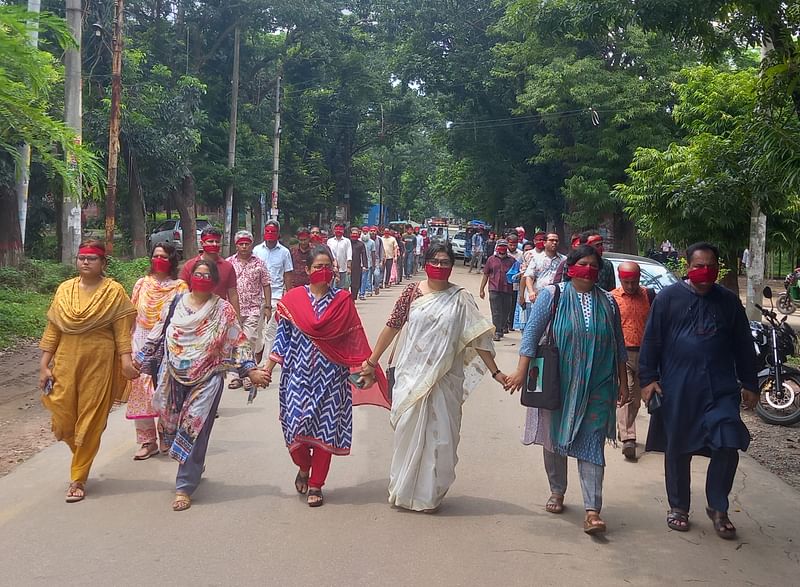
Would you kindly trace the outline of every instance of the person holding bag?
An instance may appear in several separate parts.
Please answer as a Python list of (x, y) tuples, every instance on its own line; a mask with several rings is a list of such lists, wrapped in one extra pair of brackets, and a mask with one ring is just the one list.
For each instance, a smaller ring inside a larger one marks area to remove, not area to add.
[(362, 365), (361, 375), (370, 378), (377, 368), (379, 359), (402, 328), (404, 333), (397, 348), (395, 368), (395, 384), (392, 390), (391, 424), (395, 431), (393, 456), (390, 470), (389, 501), (392, 505), (410, 510), (432, 512), (439, 507), (455, 478), (463, 402), (482, 380), (487, 370), (495, 381), (505, 386), (506, 377), (495, 364), (492, 339), (493, 326), (480, 312), (472, 295), (462, 287), (448, 281), (456, 259), (449, 244), (433, 243), (425, 253), (425, 269), (427, 280), (407, 286), (401, 295), (369, 358)]
[(627, 390), (626, 353), (618, 308), (612, 295), (596, 286), (598, 275), (604, 261), (593, 247), (581, 245), (570, 253), (566, 261), (571, 281), (542, 289), (537, 296), (523, 334), (517, 371), (508, 379), (507, 388), (513, 392), (525, 386), (529, 389), (537, 384), (526, 382), (531, 361), (537, 354), (538, 343), (552, 321), (552, 345), (557, 348), (560, 404), (556, 410), (529, 408), (522, 443), (543, 445), (544, 462), (551, 490), (545, 509), (551, 513), (561, 513), (564, 508), (564, 497), (567, 487), (567, 456), (577, 458), (586, 515), (583, 530), (588, 534), (603, 533), (607, 526), (601, 518), (605, 440), (615, 438), (615, 405), (626, 403)]

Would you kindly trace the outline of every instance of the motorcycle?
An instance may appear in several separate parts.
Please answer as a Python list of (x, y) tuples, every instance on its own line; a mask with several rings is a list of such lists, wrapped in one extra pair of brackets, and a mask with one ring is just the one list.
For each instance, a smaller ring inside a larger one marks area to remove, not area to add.
[(777, 305), (777, 309), (782, 313), (788, 315), (792, 314), (800, 303), (800, 285), (797, 284), (800, 277), (800, 268), (796, 268), (795, 271), (786, 276), (784, 283), (785, 291), (778, 296)]
[[(757, 359), (758, 381), (760, 396), (756, 409), (757, 414), (767, 423), (787, 426), (800, 422), (800, 370), (790, 365), (785, 364), (787, 357), (794, 354), (797, 340), (797, 336), (791, 326), (786, 323), (787, 315), (779, 321), (775, 312), (756, 305), (767, 323), (751, 321), (750, 325), (755, 347)], [(763, 294), (766, 299), (772, 300), (771, 288), (765, 286)]]

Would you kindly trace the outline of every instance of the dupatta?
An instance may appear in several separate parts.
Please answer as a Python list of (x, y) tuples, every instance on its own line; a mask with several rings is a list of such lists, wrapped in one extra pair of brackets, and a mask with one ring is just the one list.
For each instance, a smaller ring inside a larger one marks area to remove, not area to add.
[[(279, 318), (288, 320), (307, 336), (325, 357), (333, 363), (349, 368), (353, 374), (359, 372), (362, 365), (372, 352), (350, 292), (345, 290), (339, 290), (324, 313), (317, 318), (305, 287), (298, 287), (288, 291), (278, 303), (276, 312)], [(351, 383), (353, 405), (374, 405), (390, 409), (391, 401), (388, 395), (388, 383), (382, 369), (378, 366), (375, 370), (376, 383), (364, 390)]]

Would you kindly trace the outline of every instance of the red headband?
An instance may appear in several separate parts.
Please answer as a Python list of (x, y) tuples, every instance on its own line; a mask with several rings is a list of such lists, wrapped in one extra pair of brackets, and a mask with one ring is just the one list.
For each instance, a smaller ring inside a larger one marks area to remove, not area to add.
[(620, 279), (632, 279), (636, 278), (640, 276), (640, 271), (628, 271), (620, 269), (618, 272)]
[(302, 230), (297, 233), (298, 238), (303, 238), (308, 237), (310, 236), (310, 232), (306, 230)]
[(105, 251), (97, 247), (90, 246), (84, 247), (78, 249), (78, 254), (89, 255), (96, 255), (101, 257), (105, 257)]
[(204, 242), (210, 240), (219, 240), (222, 238), (221, 237), (215, 234), (206, 234), (201, 236), (201, 242)]
[(238, 244), (242, 242), (246, 242), (251, 243), (253, 242), (252, 238), (244, 236), (237, 239), (236, 238), (235, 244)]

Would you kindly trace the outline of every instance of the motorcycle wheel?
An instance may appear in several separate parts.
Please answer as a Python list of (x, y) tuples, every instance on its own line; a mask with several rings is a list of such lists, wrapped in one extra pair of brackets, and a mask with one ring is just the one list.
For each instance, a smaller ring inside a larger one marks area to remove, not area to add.
[(785, 292), (780, 294), (777, 300), (777, 304), (776, 305), (778, 310), (785, 315), (789, 315), (795, 312), (796, 308), (796, 305), (788, 294)]
[(779, 398), (774, 392), (774, 378), (769, 376), (759, 379), (760, 399), (755, 409), (760, 418), (770, 424), (787, 426), (800, 422), (800, 377), (793, 375), (784, 374), (783, 384), (784, 398)]

